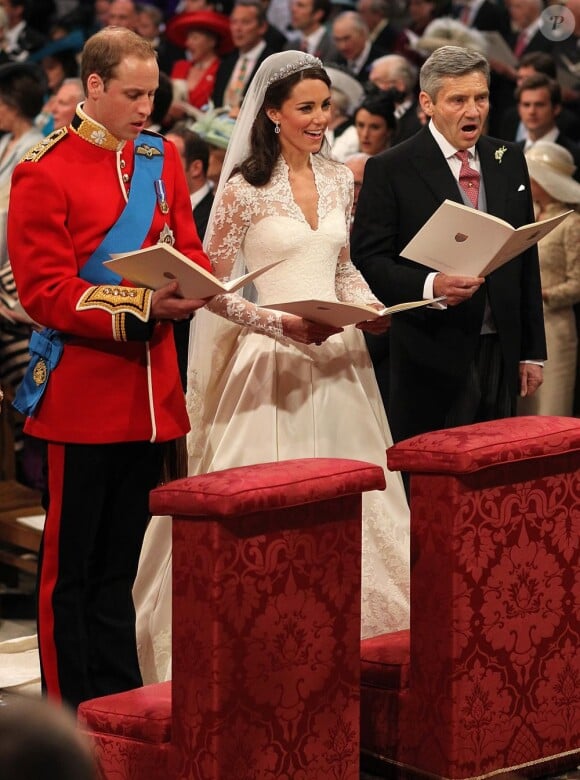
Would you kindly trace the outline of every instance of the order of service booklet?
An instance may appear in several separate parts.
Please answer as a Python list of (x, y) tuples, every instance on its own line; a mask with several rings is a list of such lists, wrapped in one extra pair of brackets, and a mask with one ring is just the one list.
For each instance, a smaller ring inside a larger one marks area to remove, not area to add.
[(538, 242), (566, 218), (572, 211), (547, 219), (515, 228), (505, 221), (492, 215), (446, 199), (400, 253), (402, 256), (445, 274), (484, 277)]
[(405, 302), (378, 310), (368, 305), (336, 301), (330, 301), (318, 299), (310, 299), (268, 304), (263, 304), (263, 307), (295, 315), (311, 321), (336, 327), (344, 327), (348, 325), (375, 319), (379, 317), (428, 305), (443, 299), (435, 298), (419, 301)]
[(137, 285), (156, 290), (174, 281), (178, 282), (181, 295), (186, 298), (193, 299), (209, 298), (218, 294), (234, 292), (241, 288), (263, 273), (277, 265), (284, 260), (276, 261), (228, 282), (223, 282), (170, 245), (165, 243), (160, 243), (134, 252), (111, 255), (112, 259), (102, 263), (109, 269)]

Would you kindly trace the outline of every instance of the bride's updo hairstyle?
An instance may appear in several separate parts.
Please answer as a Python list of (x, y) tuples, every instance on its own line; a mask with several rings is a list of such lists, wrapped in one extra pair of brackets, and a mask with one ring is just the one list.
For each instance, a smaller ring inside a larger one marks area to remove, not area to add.
[(255, 186), (265, 185), (270, 180), (274, 166), (280, 154), (280, 145), (278, 136), (274, 131), (275, 126), (265, 112), (269, 109), (281, 109), (282, 105), (290, 96), (296, 84), (305, 80), (320, 80), (330, 88), (331, 80), (318, 59), (300, 52), (286, 52), (286, 54), (297, 54), (295, 60), (282, 67), (271, 75), (267, 85), (263, 101), (251, 128), (249, 156), (242, 162), (239, 169), (246, 181)]

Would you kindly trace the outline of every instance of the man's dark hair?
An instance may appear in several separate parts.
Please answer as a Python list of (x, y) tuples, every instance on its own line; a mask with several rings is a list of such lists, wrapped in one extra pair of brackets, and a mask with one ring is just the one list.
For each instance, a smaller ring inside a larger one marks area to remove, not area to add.
[(193, 161), (200, 160), (201, 162), (204, 175), (206, 176), (209, 164), (210, 148), (207, 142), (197, 133), (191, 130), (182, 123), (178, 123), (171, 129), (170, 133), (183, 139), (184, 145), (184, 160), (186, 171)]
[(151, 124), (161, 124), (171, 105), (173, 97), (172, 81), (168, 75), (161, 71), (159, 73), (159, 85), (154, 96), (152, 111), (150, 117)]
[(525, 78), (518, 87), (515, 93), (518, 102), (520, 101), (522, 92), (526, 90), (547, 89), (549, 93), (550, 101), (553, 106), (559, 106), (562, 102), (561, 89), (559, 83), (542, 73), (537, 73)]
[(322, 11), (322, 17), (320, 21), (322, 25), (326, 22), (332, 10), (332, 5), (330, 0), (312, 0), (312, 12)]
[(255, 8), (257, 15), (257, 20), (259, 25), (267, 24), (266, 7), (258, 0), (237, 0), (234, 5), (234, 7), (239, 7), (237, 6)]
[(534, 51), (523, 54), (518, 63), (517, 68), (524, 67), (532, 67), (537, 73), (543, 73), (553, 79), (556, 79), (557, 74), (555, 61), (553, 56), (545, 52), (538, 51)]

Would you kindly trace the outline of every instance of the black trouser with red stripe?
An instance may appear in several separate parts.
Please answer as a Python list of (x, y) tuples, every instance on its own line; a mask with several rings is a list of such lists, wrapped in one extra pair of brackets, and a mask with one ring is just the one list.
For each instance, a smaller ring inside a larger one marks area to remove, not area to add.
[(148, 494), (159, 482), (163, 456), (163, 445), (146, 442), (94, 445), (72, 444), (48, 444), (48, 508), (39, 564), (38, 593), (38, 630), (43, 690), (53, 699), (62, 700), (75, 707), (83, 700), (142, 686), (136, 649), (134, 609), (132, 591), (145, 529), (149, 518)]

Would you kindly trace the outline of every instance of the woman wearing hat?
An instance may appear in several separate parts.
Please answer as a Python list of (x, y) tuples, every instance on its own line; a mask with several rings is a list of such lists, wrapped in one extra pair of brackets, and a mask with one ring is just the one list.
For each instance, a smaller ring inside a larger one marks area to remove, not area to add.
[(572, 156), (567, 149), (554, 143), (539, 141), (526, 152), (532, 193), (536, 206), (537, 220), (553, 217), (573, 208), (573, 212), (538, 244), (548, 357), (544, 371), (544, 383), (534, 395), (520, 400), (519, 410), (521, 414), (562, 415), (571, 416), (573, 412), (574, 389), (577, 372), (577, 332), (573, 306), (580, 301), (580, 214), (577, 209), (580, 202), (580, 184), (573, 179), (575, 168)]
[[(197, 108), (203, 108), (210, 100), (213, 90), (220, 57), (230, 52), (233, 46), (230, 34), (229, 21), (227, 17), (212, 10), (205, 10), (196, 12), (179, 14), (171, 19), (167, 27), (167, 37), (173, 43), (187, 50), (190, 59), (179, 60), (174, 65), (170, 75), (176, 88), (175, 93), (180, 97), (173, 105), (169, 112), (172, 119), (182, 118), (186, 112), (179, 102), (184, 102)], [(182, 87), (181, 94), (177, 87)]]

